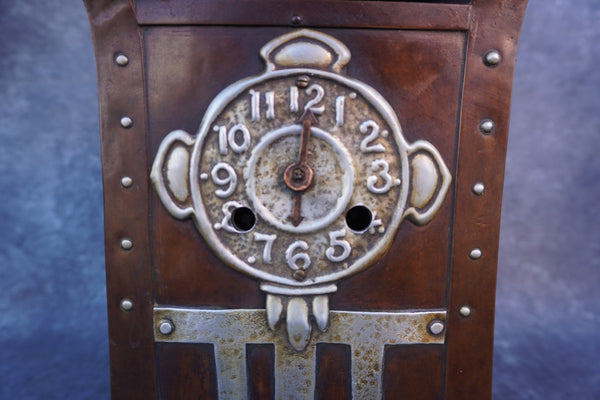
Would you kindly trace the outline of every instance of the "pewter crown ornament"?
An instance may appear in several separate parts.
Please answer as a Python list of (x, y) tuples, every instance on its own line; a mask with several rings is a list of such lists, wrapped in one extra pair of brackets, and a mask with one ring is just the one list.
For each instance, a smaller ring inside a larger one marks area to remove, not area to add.
[[(305, 349), (311, 337), (311, 318), (322, 333), (329, 328), (328, 295), (337, 290), (335, 282), (374, 264), (390, 246), (400, 223), (406, 218), (419, 225), (428, 223), (440, 208), (451, 182), (451, 176), (437, 149), (427, 142), (420, 140), (410, 144), (404, 139), (399, 121), (392, 107), (374, 88), (341, 73), (352, 57), (348, 48), (336, 38), (316, 31), (304, 29), (288, 33), (271, 40), (259, 50), (267, 68), (261, 75), (245, 78), (224, 89), (209, 105), (196, 136), (178, 129), (169, 133), (159, 147), (151, 172), (151, 178), (158, 195), (168, 212), (177, 219), (193, 218), (199, 231), (217, 256), (228, 265), (261, 281), (260, 289), (266, 292), (266, 317), (272, 331), (285, 319), (289, 343), (298, 351)], [(349, 210), (360, 210), (368, 223), (360, 229), (353, 229), (348, 220)], [(328, 98), (335, 99), (330, 108), (324, 107)], [(290, 109), (283, 116), (281, 111), (283, 102)], [(344, 112), (360, 106), (363, 112)], [(298, 150), (296, 156), (290, 156), (291, 146)], [(303, 111), (298, 100), (306, 99)], [(237, 121), (226, 125), (223, 121)]]

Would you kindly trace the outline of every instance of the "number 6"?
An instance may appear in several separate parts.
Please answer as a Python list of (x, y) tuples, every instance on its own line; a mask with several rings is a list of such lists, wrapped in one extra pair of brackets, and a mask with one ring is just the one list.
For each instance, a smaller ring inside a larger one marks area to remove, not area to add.
[[(288, 266), (293, 270), (305, 270), (309, 267), (311, 262), (310, 258), (308, 254), (304, 252), (292, 253), (298, 248), (302, 250), (308, 250), (309, 246), (305, 241), (299, 240), (292, 243), (287, 249), (285, 255)], [(298, 261), (300, 261), (302, 265), (298, 265)]]

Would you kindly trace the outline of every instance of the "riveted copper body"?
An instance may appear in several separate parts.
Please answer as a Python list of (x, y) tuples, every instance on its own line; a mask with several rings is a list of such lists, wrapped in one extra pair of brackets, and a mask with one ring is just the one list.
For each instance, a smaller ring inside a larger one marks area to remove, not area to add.
[[(97, 63), (102, 146), (112, 399), (218, 398), (220, 392), (215, 347), (221, 342), (184, 337), (187, 320), (170, 319), (171, 308), (196, 310), (252, 310), (264, 319), (265, 294), (257, 289), (257, 281), (226, 266), (208, 246), (192, 220), (176, 220), (165, 210), (149, 183), (150, 168), (165, 134), (177, 128), (196, 133), (210, 101), (230, 84), (265, 70), (257, 52), (269, 40), (302, 27), (332, 35), (347, 45), (353, 56), (344, 73), (373, 87), (395, 110), (407, 141), (427, 140), (437, 148), (452, 173), (452, 185), (435, 219), (422, 228), (404, 221), (385, 255), (374, 266), (337, 283), (337, 291), (329, 295), (329, 307), (336, 319), (353, 312), (376, 313), (391, 310), (436, 310), (423, 321), (417, 345), (412, 337), (385, 344), (382, 365), (366, 364), (381, 383), (381, 393), (385, 398), (490, 399), (491, 387), (494, 299), (501, 201), (512, 79), (520, 26), (525, 9), (526, 0), (478, 0), (450, 3), (331, 1), (233, 1), (85, 0), (92, 30)], [(331, 339), (314, 345), (314, 386), (308, 395), (317, 398), (351, 398), (353, 390), (352, 364), (366, 361), (326, 330), (318, 336)], [(241, 349), (229, 347), (222, 353), (237, 357), (243, 352), (248, 398), (273, 398), (279, 369), (274, 349), (258, 332), (244, 332), (249, 344)], [(307, 75), (297, 80), (294, 87), (302, 91), (315, 78)], [(482, 135), (480, 124), (485, 119), (493, 120), (493, 131)], [(127, 191), (119, 183), (125, 175), (136, 183)], [(478, 261), (468, 256), (475, 247), (485, 251)], [(123, 115), (134, 121), (126, 131), (120, 126)], [(290, 183), (303, 180), (301, 171), (292, 171)], [(133, 247), (122, 249), (122, 238), (132, 238)], [(483, 195), (473, 188), (476, 182), (485, 182)], [(123, 312), (122, 299), (135, 306)], [(427, 324), (435, 318), (436, 322), (432, 334)], [(491, 48), (502, 56), (488, 58)]]

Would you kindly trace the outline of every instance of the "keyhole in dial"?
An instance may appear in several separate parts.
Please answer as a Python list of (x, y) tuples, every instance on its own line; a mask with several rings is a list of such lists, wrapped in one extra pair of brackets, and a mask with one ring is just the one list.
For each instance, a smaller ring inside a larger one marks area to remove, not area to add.
[(363, 232), (367, 230), (371, 225), (373, 220), (373, 214), (369, 208), (363, 205), (357, 205), (352, 207), (347, 211), (346, 216), (346, 223), (349, 228), (353, 231), (358, 232)]
[(233, 210), (231, 220), (233, 225), (238, 231), (245, 232), (252, 230), (256, 223), (256, 217), (254, 213), (250, 208), (246, 207), (238, 207)]

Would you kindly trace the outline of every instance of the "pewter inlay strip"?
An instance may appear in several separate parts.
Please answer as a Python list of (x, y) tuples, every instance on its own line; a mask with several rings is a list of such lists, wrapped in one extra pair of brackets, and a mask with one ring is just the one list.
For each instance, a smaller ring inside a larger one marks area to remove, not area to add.
[[(444, 344), (445, 334), (432, 335), (426, 327), (431, 320), (446, 321), (446, 311), (441, 310), (391, 312), (368, 312), (330, 311), (330, 327), (327, 332), (321, 332), (313, 325), (313, 337), (304, 351), (297, 351), (292, 348), (283, 332), (285, 325), (279, 326), (274, 332), (268, 327), (264, 310), (245, 309), (239, 310), (206, 310), (160, 307), (156, 307), (154, 311), (155, 327), (155, 341), (160, 342), (189, 343), (209, 343), (214, 344), (220, 399), (242, 399), (246, 397), (246, 344), (257, 344), (272, 343), (275, 347), (275, 398), (304, 400), (313, 399), (315, 384), (315, 361), (317, 343), (338, 343), (351, 345), (352, 359), (352, 390), (354, 399), (379, 399), (382, 395), (381, 378), (385, 345), (404, 344)], [(173, 321), (174, 331), (167, 335), (162, 335), (158, 329), (159, 322), (165, 319)]]

